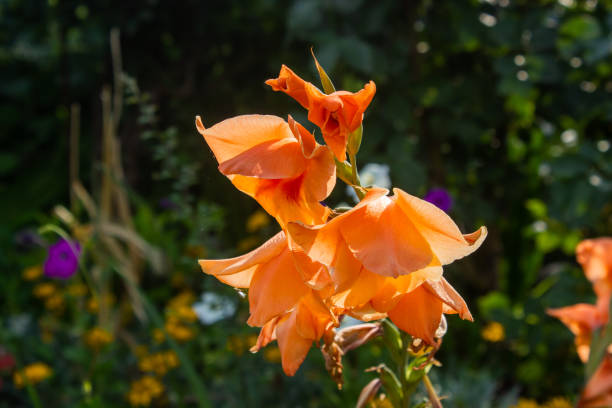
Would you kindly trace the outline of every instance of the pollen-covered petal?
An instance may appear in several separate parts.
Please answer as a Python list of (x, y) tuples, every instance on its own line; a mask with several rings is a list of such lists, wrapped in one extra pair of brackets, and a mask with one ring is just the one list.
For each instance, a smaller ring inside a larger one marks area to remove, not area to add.
[(393, 198), (429, 244), (432, 251), (442, 264), (445, 265), (470, 254), (480, 247), (487, 234), (486, 228), (482, 227), (474, 233), (463, 235), (452, 219), (443, 211), (434, 205), (396, 188), (393, 190), (395, 195)]
[(296, 306), (301, 298), (310, 290), (304, 283), (293, 262), (291, 251), (287, 249), (280, 254), (259, 267), (252, 280), (249, 291), (250, 316), (247, 324), (254, 326), (262, 326), (272, 318), (287, 312)]
[(442, 301), (422, 286), (421, 286), (411, 292), (403, 295), (395, 307), (388, 312), (389, 318), (402, 330), (415, 337), (420, 338), (429, 344), (434, 344), (434, 336), (440, 322), (442, 314)]

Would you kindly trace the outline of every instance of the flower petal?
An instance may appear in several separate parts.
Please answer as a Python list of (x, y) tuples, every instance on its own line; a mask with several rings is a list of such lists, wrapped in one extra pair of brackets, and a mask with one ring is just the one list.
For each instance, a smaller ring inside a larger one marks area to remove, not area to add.
[(429, 344), (434, 344), (434, 336), (440, 322), (442, 314), (442, 301), (422, 286), (413, 291), (402, 296), (397, 305), (392, 309), (388, 313), (389, 318), (402, 330), (415, 337), (420, 338)]
[(462, 235), (457, 226), (447, 214), (434, 205), (428, 202), (406, 193), (398, 188), (393, 190), (395, 195), (393, 198), (429, 244), (433, 252), (442, 264), (445, 265), (470, 254), (480, 247), (487, 234), (487, 229), (483, 227), (471, 234)]

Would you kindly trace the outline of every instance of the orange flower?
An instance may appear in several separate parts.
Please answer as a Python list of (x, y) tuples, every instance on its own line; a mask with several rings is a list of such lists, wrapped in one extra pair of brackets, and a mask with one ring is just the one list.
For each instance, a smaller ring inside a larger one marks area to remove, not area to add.
[(575, 342), (578, 354), (583, 363), (587, 363), (590, 351), (590, 346), (593, 332), (605, 325), (608, 319), (608, 313), (606, 309), (602, 309), (594, 305), (586, 304), (577, 304), (570, 306), (547, 310), (548, 314), (561, 320), (570, 330), (575, 336)]
[(353, 209), (336, 217), (324, 225), (307, 226), (296, 223), (288, 223), (288, 232), (297, 245), (313, 260), (328, 266), (335, 289), (329, 300), (337, 307), (346, 309), (355, 317), (368, 321), (387, 316), (403, 330), (430, 343), (434, 343), (434, 334), (443, 313), (459, 313), (463, 319), (472, 319), (468, 309), (460, 295), (442, 277), (442, 266), (469, 254), (477, 249), (486, 237), (486, 228), (482, 227), (472, 234), (462, 235), (453, 221), (442, 211), (433, 205), (397, 189), (393, 197), (387, 197), (388, 190), (376, 188), (369, 190), (365, 198)]
[(577, 261), (582, 265), (585, 275), (592, 283), (601, 308), (607, 310), (612, 290), (612, 238), (603, 237), (601, 238), (584, 240), (576, 248)]
[(612, 358), (608, 353), (604, 358), (600, 365), (591, 378), (590, 378), (583, 391), (578, 406), (580, 408), (600, 408), (612, 406)]
[(266, 80), (266, 84), (270, 85), (274, 91), (282, 91), (292, 97), (308, 110), (308, 118), (311, 122), (320, 127), (324, 139), (338, 160), (342, 161), (346, 160), (346, 146), (349, 134), (359, 128), (362, 122), (364, 112), (371, 101), (376, 91), (375, 83), (371, 81), (361, 90), (356, 93), (344, 91), (337, 91), (327, 95), (323, 93), (311, 83), (304, 81), (285, 65), (282, 65), (278, 78)]
[(319, 341), (327, 331), (338, 324), (337, 319), (333, 316), (315, 291), (311, 291), (303, 297), (294, 309), (269, 321), (262, 329), (255, 345), (251, 348), (251, 352), (256, 352), (274, 340), (277, 340), (281, 354), (281, 361), (284, 372), (289, 376), (293, 376), (305, 358), (313, 342)]
[(200, 260), (199, 262), (204, 272), (213, 275), (226, 284), (239, 288), (250, 288), (248, 293), (250, 310), (249, 325), (263, 327), (257, 344), (254, 349), (256, 351), (277, 337), (281, 353), (283, 368), (287, 375), (293, 375), (304, 359), (313, 341), (319, 340), (328, 326), (338, 323), (336, 319), (324, 304), (318, 292), (313, 290), (307, 283), (317, 287), (325, 287), (331, 281), (324, 265), (310, 261), (302, 252), (290, 250), (285, 233), (281, 231), (260, 247), (249, 253), (235, 258), (216, 260)]
[(575, 342), (580, 359), (586, 363), (590, 352), (590, 345), (593, 332), (607, 324), (609, 319), (609, 304), (612, 291), (612, 238), (599, 238), (585, 240), (579, 243), (576, 249), (577, 260), (582, 266), (586, 277), (592, 282), (594, 290), (597, 296), (597, 305), (580, 304), (554, 309), (548, 309), (547, 314), (560, 319), (572, 332), (575, 336)]
[(219, 164), (219, 170), (228, 177), (237, 188), (257, 200), (265, 210), (277, 219), (281, 225), (295, 220), (308, 224), (323, 223), (329, 213), (328, 208), (320, 204), (331, 192), (335, 184), (335, 165), (332, 154), (327, 147), (317, 144), (313, 136), (302, 126), (289, 117), (289, 123), (278, 117), (266, 115), (246, 115), (227, 119), (205, 130), (199, 115), (196, 119), (196, 126), (212, 150)]
[(309, 226), (293, 223), (288, 223), (288, 231), (291, 237), (306, 253), (312, 259), (330, 267), (341, 261), (344, 254), (351, 254), (367, 270), (383, 276), (394, 277), (411, 273), (429, 266), (438, 266), (448, 264), (473, 252), (479, 247), (486, 237), (487, 230), (484, 226), (470, 234), (462, 235), (457, 226), (448, 215), (434, 205), (395, 188), (393, 197), (388, 197), (386, 189), (374, 188), (369, 190), (365, 198), (354, 208), (340, 215), (323, 225)]

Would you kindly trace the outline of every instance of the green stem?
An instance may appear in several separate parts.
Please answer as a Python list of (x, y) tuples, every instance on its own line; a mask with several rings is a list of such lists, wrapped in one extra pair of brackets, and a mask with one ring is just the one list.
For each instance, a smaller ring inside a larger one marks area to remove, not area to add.
[(408, 383), (406, 373), (407, 366), (408, 360), (408, 347), (410, 340), (409, 336), (402, 332), (401, 334), (402, 342), (402, 348), (400, 356), (400, 363), (398, 366), (397, 372), (402, 386), (403, 394), (402, 408), (408, 408), (410, 403), (411, 397), (411, 393), (408, 393)]
[(428, 394), (428, 396), (432, 405), (432, 408), (442, 408), (442, 405), (439, 398), (436, 393), (432, 383), (431, 382), (426, 373), (422, 378), (424, 384), (427, 390)]
[(365, 197), (365, 193), (361, 186), (357, 168), (357, 162), (355, 153), (349, 153), (349, 160), (351, 165), (352, 175), (351, 184), (360, 201)]

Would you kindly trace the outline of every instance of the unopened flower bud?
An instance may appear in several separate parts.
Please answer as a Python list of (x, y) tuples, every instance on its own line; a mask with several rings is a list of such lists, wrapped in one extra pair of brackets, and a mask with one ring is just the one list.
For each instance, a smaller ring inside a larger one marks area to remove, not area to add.
[(379, 390), (382, 384), (382, 382), (379, 378), (375, 378), (366, 385), (362, 390), (357, 401), (356, 408), (364, 408), (372, 400)]

